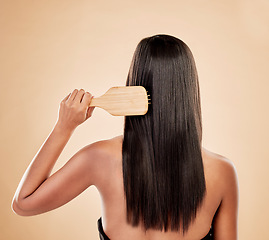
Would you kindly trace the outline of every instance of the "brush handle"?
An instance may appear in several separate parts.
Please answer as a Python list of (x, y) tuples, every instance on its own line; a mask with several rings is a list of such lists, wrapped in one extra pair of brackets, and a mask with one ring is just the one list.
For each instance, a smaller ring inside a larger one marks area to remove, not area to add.
[(91, 102), (89, 107), (99, 107), (105, 110), (111, 114), (115, 116), (139, 115), (144, 115), (148, 109), (148, 102), (147, 93), (144, 87), (140, 86), (125, 86), (123, 87), (113, 87), (109, 89), (106, 93), (101, 96), (96, 98), (92, 98)]
[(90, 107), (101, 107), (101, 108), (105, 106), (107, 101), (108, 100), (103, 100), (105, 99), (101, 97), (103, 96), (99, 97), (96, 97), (98, 98), (93, 97), (89, 106)]

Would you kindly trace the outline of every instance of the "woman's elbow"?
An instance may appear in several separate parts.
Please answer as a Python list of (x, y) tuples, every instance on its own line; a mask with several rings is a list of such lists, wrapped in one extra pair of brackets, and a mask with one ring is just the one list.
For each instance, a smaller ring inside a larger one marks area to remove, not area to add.
[(20, 216), (30, 216), (31, 214), (30, 215), (28, 211), (24, 211), (20, 206), (20, 202), (17, 202), (19, 201), (15, 198), (13, 198), (11, 206), (12, 211), (16, 214)]

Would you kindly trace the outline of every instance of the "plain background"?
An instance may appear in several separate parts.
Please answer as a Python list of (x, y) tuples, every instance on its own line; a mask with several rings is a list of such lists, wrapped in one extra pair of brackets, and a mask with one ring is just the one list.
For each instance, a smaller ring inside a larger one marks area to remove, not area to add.
[[(56, 0), (44, 1), (10, 0), (0, 2), (0, 77), (1, 81), (0, 96), (0, 131), (1, 191), (0, 204), (0, 239), (10, 240), (25, 239), (31, 240), (76, 239), (98, 239), (97, 221), (101, 213), (101, 204), (97, 190), (92, 186), (65, 206), (48, 213), (31, 217), (19, 217), (11, 211), (11, 201), (18, 184), (26, 168), (49, 134), (56, 121), (60, 101), (75, 88), (83, 88), (98, 97), (111, 87), (125, 85), (128, 70), (135, 47), (142, 38), (161, 33), (173, 35), (183, 40), (191, 49), (195, 58), (198, 70), (201, 96), (203, 123), (203, 147), (229, 158), (237, 168), (240, 190), (239, 227), (239, 237), (246, 240), (259, 239), (269, 239), (268, 224), (269, 181), (268, 106), (269, 14), (269, 4), (268, 0), (182, 1), (150, 1), (138, 0), (134, 1), (118, 0), (114, 1)], [(86, 145), (99, 140), (110, 138), (123, 133), (123, 117), (113, 117), (103, 110), (96, 108), (92, 117), (75, 131), (55, 166), (54, 171), (60, 168), (73, 154)]]

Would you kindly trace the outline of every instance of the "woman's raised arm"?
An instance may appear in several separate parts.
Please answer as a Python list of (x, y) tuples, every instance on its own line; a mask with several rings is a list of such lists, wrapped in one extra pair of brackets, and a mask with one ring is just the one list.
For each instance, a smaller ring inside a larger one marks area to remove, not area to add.
[(94, 159), (96, 156), (96, 144), (92, 144), (82, 149), (69, 160), (65, 166), (51, 176), (50, 175), (54, 165), (76, 127), (89, 118), (92, 114), (94, 107), (88, 108), (92, 98), (90, 93), (80, 90), (75, 89), (72, 93), (67, 96), (61, 101), (58, 119), (52, 131), (28, 167), (21, 180), (15, 193), (12, 203), (12, 207), (15, 212), (20, 215), (33, 215), (48, 211), (64, 204), (79, 194), (91, 184), (92, 176), (88, 176), (94, 166)]

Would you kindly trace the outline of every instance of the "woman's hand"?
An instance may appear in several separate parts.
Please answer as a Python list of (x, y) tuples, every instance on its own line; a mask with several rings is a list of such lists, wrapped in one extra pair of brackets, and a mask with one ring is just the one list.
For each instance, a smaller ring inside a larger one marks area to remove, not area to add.
[(89, 107), (91, 100), (94, 97), (88, 92), (86, 92), (82, 89), (79, 90), (79, 92), (76, 88), (74, 91), (64, 98), (61, 102), (60, 106), (58, 119), (56, 125), (61, 128), (72, 131), (79, 125), (85, 121), (90, 117), (91, 117), (93, 111), (95, 107)]

